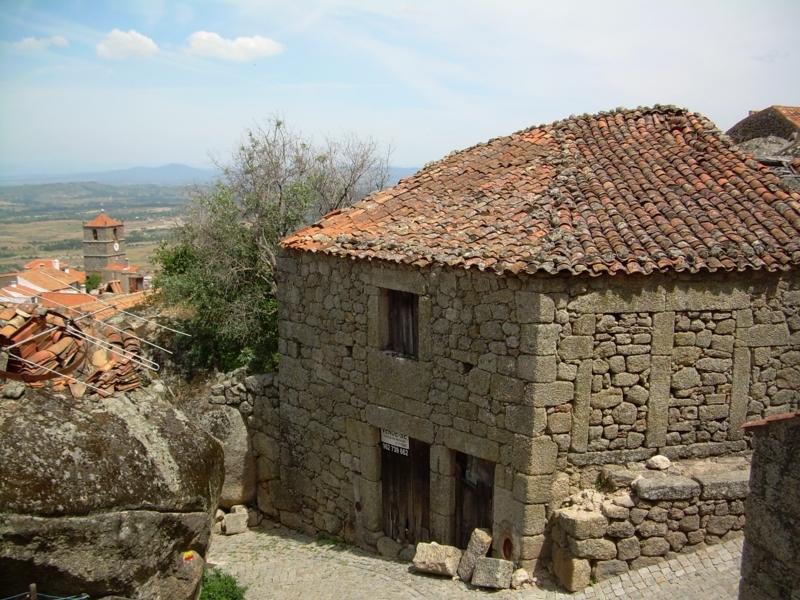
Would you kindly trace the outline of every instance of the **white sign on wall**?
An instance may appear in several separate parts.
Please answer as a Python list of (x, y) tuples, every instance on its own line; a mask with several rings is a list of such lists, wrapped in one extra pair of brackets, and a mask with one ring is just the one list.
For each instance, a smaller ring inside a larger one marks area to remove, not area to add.
[(409, 437), (406, 435), (397, 433), (387, 430), (381, 429), (381, 442), (382, 446), (385, 450), (397, 453), (406, 456), (409, 454)]

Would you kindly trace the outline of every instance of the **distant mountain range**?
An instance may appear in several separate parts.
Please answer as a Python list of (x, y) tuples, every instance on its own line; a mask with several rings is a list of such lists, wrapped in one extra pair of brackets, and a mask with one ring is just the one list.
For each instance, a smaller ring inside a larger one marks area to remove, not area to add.
[[(174, 163), (155, 167), (134, 167), (125, 169), (57, 175), (49, 175), (13, 177), (0, 177), (0, 185), (15, 185), (60, 183), (93, 182), (109, 185), (143, 185), (148, 184), (170, 186), (210, 184), (219, 176), (218, 170), (197, 168), (182, 164)], [(388, 185), (394, 185), (401, 179), (414, 173), (419, 169), (415, 167), (390, 167)]]

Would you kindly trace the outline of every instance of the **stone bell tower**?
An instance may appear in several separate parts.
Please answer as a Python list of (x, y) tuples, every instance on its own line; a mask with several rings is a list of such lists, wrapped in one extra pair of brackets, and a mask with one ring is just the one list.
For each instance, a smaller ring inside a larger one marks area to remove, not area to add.
[(101, 212), (97, 217), (83, 224), (83, 245), (84, 269), (88, 275), (95, 273), (99, 275), (104, 268), (111, 263), (124, 263), (125, 258), (124, 243), (124, 224), (108, 216), (105, 212)]

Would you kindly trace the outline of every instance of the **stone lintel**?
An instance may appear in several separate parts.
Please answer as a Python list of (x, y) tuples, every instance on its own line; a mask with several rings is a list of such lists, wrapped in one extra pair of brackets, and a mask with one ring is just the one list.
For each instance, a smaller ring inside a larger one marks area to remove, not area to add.
[(747, 347), (776, 346), (788, 345), (790, 342), (790, 335), (786, 323), (780, 323), (776, 324), (757, 324), (744, 328), (737, 328), (736, 337), (738, 342)]
[(673, 290), (666, 294), (666, 309), (674, 311), (698, 311), (721, 310), (735, 310), (749, 308), (750, 304), (750, 298), (748, 293), (738, 287), (742, 283), (737, 281), (721, 282), (713, 282), (707, 278), (701, 282), (677, 282)]
[(426, 279), (422, 272), (416, 269), (397, 268), (385, 267), (376, 267), (371, 272), (371, 281), (374, 286), (381, 288), (407, 292), (422, 295), (427, 293), (427, 284)]
[(592, 291), (582, 295), (570, 302), (569, 309), (574, 310), (579, 313), (618, 313), (641, 312), (660, 312), (665, 310), (665, 291), (662, 286), (658, 285), (649, 288), (634, 286), (625, 287), (621, 286), (598, 291)]
[(446, 447), (492, 462), (498, 462), (499, 458), (499, 445), (495, 442), (482, 437), (477, 436), (450, 428), (444, 428), (442, 441)]
[(666, 444), (666, 440), (668, 421), (668, 413), (670, 394), (671, 360), (671, 356), (651, 356), (651, 370), (647, 417), (646, 447), (655, 448)]
[(429, 444), (433, 443), (434, 439), (434, 427), (432, 422), (397, 411), (390, 408), (373, 405), (368, 405), (366, 409), (366, 421), (375, 427), (390, 430), (399, 433), (404, 434)]

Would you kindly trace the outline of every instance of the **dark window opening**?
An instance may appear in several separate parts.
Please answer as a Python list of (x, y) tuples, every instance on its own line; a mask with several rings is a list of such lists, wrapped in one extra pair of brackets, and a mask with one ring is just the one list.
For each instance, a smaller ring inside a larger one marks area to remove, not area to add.
[(412, 293), (391, 290), (387, 290), (388, 310), (388, 339), (387, 350), (406, 356), (416, 358), (418, 354), (418, 296)]
[(455, 545), (463, 550), (467, 547), (472, 531), (477, 528), (483, 528), (492, 531), (493, 527), (493, 511), (494, 463), (456, 451), (455, 458), (456, 471), (455, 502)]
[(98, 233), (97, 229), (92, 229), (92, 233), (93, 237), (94, 240), (98, 240)]
[(118, 240), (118, 238), (117, 227), (113, 228), (113, 238), (114, 240)]

